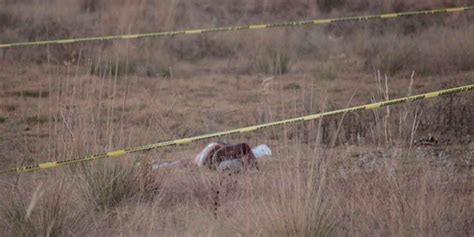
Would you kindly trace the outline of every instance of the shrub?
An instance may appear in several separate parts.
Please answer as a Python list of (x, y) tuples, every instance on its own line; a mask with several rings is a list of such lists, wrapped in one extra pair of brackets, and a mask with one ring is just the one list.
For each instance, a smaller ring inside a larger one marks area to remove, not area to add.
[[(14, 236), (60, 236), (80, 234), (82, 232), (88, 231), (80, 227), (85, 220), (85, 215), (81, 208), (73, 205), (73, 200), (70, 187), (61, 181), (55, 183), (51, 179), (48, 186), (40, 184), (30, 196), (26, 191), (14, 190), (9, 196), (8, 200), (0, 202), (0, 217), (1, 215), (0, 227), (3, 231), (3, 234)], [(25, 202), (30, 199), (29, 203)]]
[(158, 194), (159, 188), (159, 184), (156, 175), (152, 176), (151, 172), (149, 167), (141, 169), (130, 165), (126, 166), (115, 163), (102, 162), (102, 163), (84, 167), (82, 179), (84, 181), (80, 187), (86, 199), (92, 203), (94, 208), (99, 211), (108, 211), (116, 207), (123, 201), (129, 201), (133, 199), (152, 199)]

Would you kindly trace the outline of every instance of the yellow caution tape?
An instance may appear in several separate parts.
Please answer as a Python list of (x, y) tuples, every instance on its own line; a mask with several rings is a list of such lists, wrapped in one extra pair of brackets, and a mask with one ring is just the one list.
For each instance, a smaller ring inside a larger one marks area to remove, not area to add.
[(445, 95), (458, 93), (474, 89), (474, 84), (433, 92), (396, 99), (358, 106), (349, 108), (326, 112), (289, 119), (268, 123), (241, 128), (224, 131), (175, 140), (146, 145), (114, 151), (96, 155), (90, 155), (74, 159), (51, 162), (44, 163), (25, 167), (21, 167), (3, 171), (0, 172), (0, 175), (5, 174), (26, 172), (73, 164), (81, 162), (121, 156), (126, 154), (151, 150), (170, 146), (183, 145), (202, 140), (207, 139), (236, 134), (251, 132), (275, 126), (280, 126), (297, 122), (301, 122), (313, 120), (326, 116), (332, 116), (347, 113), (375, 109), (387, 106), (405, 103), (413, 101), (422, 100)]
[(109, 157), (117, 157), (122, 156), (126, 154), (126, 151), (124, 150), (117, 150), (119, 151), (108, 152), (107, 155)]
[(326, 19), (307, 20), (276, 23), (235, 26), (213, 28), (201, 29), (196, 29), (177, 31), (157, 32), (136, 34), (104, 36), (53, 40), (0, 44), (0, 48), (9, 48), (27, 46), (34, 46), (54, 44), (64, 44), (95, 41), (118, 40), (123, 40), (136, 39), (150, 37), (170, 37), (179, 35), (198, 34), (220, 32), (226, 32), (248, 30), (257, 30), (269, 28), (273, 28), (292, 27), (310, 25), (320, 25), (343, 22), (352, 21), (382, 20), (403, 17), (440, 14), (445, 13), (456, 13), (474, 10), (474, 6), (467, 6), (469, 7), (446, 8), (442, 9), (391, 13), (375, 15), (357, 16)]

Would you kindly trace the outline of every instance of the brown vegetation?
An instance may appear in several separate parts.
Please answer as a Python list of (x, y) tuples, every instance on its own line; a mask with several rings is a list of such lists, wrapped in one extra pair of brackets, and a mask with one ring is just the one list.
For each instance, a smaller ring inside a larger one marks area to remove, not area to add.
[[(371, 22), (347, 23), (327, 26), (240, 32), (130, 41), (102, 42), (0, 50), (0, 158), (2, 170), (46, 161), (69, 159), (85, 155), (272, 121), (473, 83), (474, 72), (473, 13)], [(0, 232), (2, 236), (89, 236), (93, 235), (162, 236), (232, 235), (295, 236), (387, 235), (404, 236), (470, 236), (473, 232), (473, 138), (474, 96), (472, 92), (328, 118), (317, 121), (274, 128), (255, 133), (224, 137), (227, 142), (268, 143), (275, 155), (259, 164), (260, 170), (231, 175), (220, 175), (211, 170), (188, 168), (151, 172), (150, 165), (154, 162), (192, 157), (204, 146), (204, 142), (37, 172), (0, 177)], [(471, 2), (434, 0), (414, 1), (281, 0), (275, 1), (173, 1), (84, 0), (16, 1), (0, 1), (0, 43), (220, 26), (461, 6)], [(437, 142), (420, 145), (416, 140), (426, 137)]]

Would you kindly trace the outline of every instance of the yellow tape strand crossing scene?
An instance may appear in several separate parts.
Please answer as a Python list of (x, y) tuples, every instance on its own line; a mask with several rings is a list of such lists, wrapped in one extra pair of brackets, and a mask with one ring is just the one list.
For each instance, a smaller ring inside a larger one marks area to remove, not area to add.
[(474, 119), (474, 8), (471, 1), (458, 1), (286, 0), (263, 1), (161, 0), (46, 0), (42, 1), (4, 1), (0, 3), (0, 234), (6, 236), (470, 236), (472, 225)]
[(248, 30), (257, 30), (275, 28), (294, 27), (310, 25), (321, 25), (332, 24), (342, 22), (358, 21), (381, 20), (403, 17), (456, 13), (474, 10), (474, 7), (471, 6), (467, 7), (463, 7), (439, 9), (432, 10), (389, 13), (375, 15), (355, 16), (335, 18), (308, 20), (283, 22), (279, 23), (272, 23), (236, 26), (230, 26), (213, 28), (160, 32), (117, 35), (90, 37), (52, 40), (15, 43), (8, 43), (0, 44), (0, 48), (9, 48), (29, 46), (36, 46), (54, 44), (65, 44), (96, 41), (123, 40), (130, 40), (153, 37), (171, 37), (181, 35), (189, 35), (210, 33), (223, 32), (230, 32)]
[(75, 159), (49, 162), (31, 166), (21, 167), (4, 171), (0, 171), (0, 175), (4, 174), (22, 172), (26, 172), (74, 164), (81, 162), (97, 160), (122, 156), (130, 153), (147, 151), (154, 149), (158, 149), (170, 146), (183, 145), (202, 140), (207, 139), (236, 134), (251, 132), (276, 126), (281, 126), (292, 123), (309, 121), (318, 119), (327, 116), (333, 116), (342, 114), (362, 111), (376, 109), (383, 107), (405, 103), (413, 101), (422, 100), (440, 96), (458, 93), (474, 89), (474, 84), (460, 87), (454, 88), (407, 97), (385, 101), (364, 105), (343, 109), (315, 114), (289, 119), (251, 126), (202, 135), (193, 137), (185, 138), (141, 146), (113, 151), (94, 155), (89, 155)]

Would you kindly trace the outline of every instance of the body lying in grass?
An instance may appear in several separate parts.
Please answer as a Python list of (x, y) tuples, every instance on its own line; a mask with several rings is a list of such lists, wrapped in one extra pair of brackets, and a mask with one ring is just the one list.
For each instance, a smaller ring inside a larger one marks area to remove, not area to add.
[(153, 165), (153, 170), (157, 170), (169, 167), (188, 167), (190, 166), (207, 167), (211, 169), (216, 169), (220, 172), (229, 171), (239, 171), (243, 169), (258, 169), (258, 159), (273, 154), (267, 145), (263, 144), (251, 149), (249, 145), (245, 143), (242, 143), (233, 145), (222, 143), (209, 143), (193, 160), (189, 159), (183, 159), (172, 162), (169, 162)]

